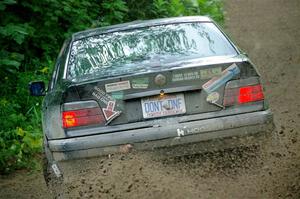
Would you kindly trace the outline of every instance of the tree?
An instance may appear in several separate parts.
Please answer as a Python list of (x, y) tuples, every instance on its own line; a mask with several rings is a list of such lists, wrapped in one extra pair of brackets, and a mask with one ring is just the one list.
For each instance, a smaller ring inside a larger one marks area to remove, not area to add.
[(28, 165), (28, 161), (33, 154), (41, 150), (41, 128), (40, 109), (41, 99), (33, 98), (28, 96), (27, 88), (29, 81), (36, 79), (47, 80), (63, 41), (73, 33), (81, 30), (141, 19), (146, 19), (187, 15), (209, 15), (220, 23), (223, 19), (222, 5), (220, 0), (142, 0), (138, 1), (132, 0), (66, 0), (62, 1), (56, 0), (2, 0), (0, 4), (0, 79), (2, 80), (0, 86), (0, 171), (4, 172), (8, 172), (16, 168), (20, 168)]

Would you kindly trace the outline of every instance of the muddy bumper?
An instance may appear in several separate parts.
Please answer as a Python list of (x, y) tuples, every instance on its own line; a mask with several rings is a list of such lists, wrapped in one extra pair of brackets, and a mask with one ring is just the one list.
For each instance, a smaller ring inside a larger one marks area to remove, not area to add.
[[(255, 137), (272, 131), (273, 127), (273, 118), (272, 113), (268, 110), (223, 117), (185, 122), (183, 123), (173, 123), (155, 127), (137, 129), (111, 133), (86, 136), (66, 139), (54, 140), (49, 140), (47, 144), (48, 153), (47, 156), (51, 155), (55, 161), (96, 156), (120, 152), (120, 148), (127, 144), (131, 144), (135, 150), (141, 150), (170, 147), (173, 146), (193, 145), (193, 147), (188, 147), (188, 149), (196, 150), (195, 147), (202, 147), (202, 150), (210, 150), (204, 143), (203, 141), (219, 141), (219, 145), (225, 146), (232, 142), (227, 143), (223, 140), (229, 140), (227, 138), (238, 140), (242, 137), (250, 137), (255, 139)], [(186, 148), (184, 152), (189, 153)]]

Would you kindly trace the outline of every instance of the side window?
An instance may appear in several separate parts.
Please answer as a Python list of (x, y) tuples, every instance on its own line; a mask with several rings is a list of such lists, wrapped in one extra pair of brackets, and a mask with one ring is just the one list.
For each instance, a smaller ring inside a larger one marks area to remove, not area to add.
[(57, 81), (58, 76), (59, 72), (61, 69), (61, 64), (63, 64), (63, 59), (64, 61), (63, 56), (65, 55), (68, 43), (69, 43), (69, 41), (65, 41), (57, 58), (56, 62), (52, 75), (51, 79), (48, 86), (48, 91), (51, 91), (54, 87)]

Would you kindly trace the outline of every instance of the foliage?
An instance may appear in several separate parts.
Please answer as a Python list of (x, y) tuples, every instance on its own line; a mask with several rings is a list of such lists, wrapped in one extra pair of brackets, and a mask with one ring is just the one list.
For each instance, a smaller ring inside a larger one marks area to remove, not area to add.
[(41, 151), (41, 126), (40, 109), (41, 99), (28, 96), (27, 85), (32, 80), (45, 80), (49, 78), (54, 62), (55, 58), (59, 51), (63, 41), (73, 33), (81, 30), (141, 19), (161, 18), (164, 17), (188, 15), (209, 15), (218, 22), (222, 22), (223, 18), (222, 5), (221, 0), (142, 0), (138, 1), (132, 0), (66, 0), (62, 1), (54, 0), (2, 0), (0, 4), (0, 79), (2, 80), (0, 86), (0, 172), (8, 172), (14, 169), (27, 167), (31, 156), (35, 153)]

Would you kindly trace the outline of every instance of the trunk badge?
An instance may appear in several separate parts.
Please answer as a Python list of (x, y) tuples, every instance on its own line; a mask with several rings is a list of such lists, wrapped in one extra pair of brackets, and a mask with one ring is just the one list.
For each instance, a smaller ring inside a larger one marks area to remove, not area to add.
[(155, 78), (154, 82), (155, 82), (156, 85), (161, 86), (165, 85), (166, 83), (166, 77), (164, 75), (160, 74), (158, 74)]

